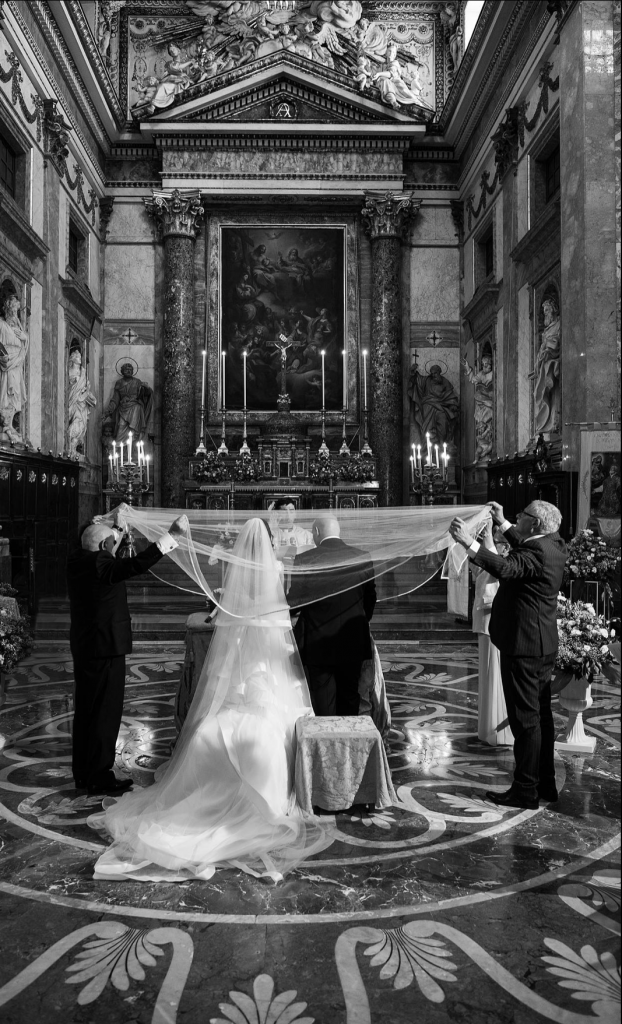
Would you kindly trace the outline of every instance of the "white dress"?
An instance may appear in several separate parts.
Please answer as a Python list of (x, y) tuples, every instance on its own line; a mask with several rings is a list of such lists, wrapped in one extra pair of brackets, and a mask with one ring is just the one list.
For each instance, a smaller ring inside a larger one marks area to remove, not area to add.
[(499, 586), (498, 581), (484, 570), (472, 567), (475, 578), (475, 598), (473, 610), (473, 631), (478, 633), (479, 664), (478, 669), (478, 738), (489, 745), (513, 745), (513, 735), (508, 725), (499, 731), (499, 727), (507, 718), (507, 710), (503, 692), (500, 665), (500, 652), (491, 642), (489, 634), (489, 625), (492, 602)]
[[(226, 578), (223, 605), (192, 704), (173, 755), (153, 785), (112, 800), (102, 813), (92, 816), (88, 823), (109, 833), (114, 841), (95, 864), (95, 878), (180, 881), (190, 878), (210, 878), (218, 866), (232, 867), (275, 880), (332, 841), (315, 817), (304, 817), (296, 802), (294, 785), (295, 723), (299, 717), (313, 714), (305, 676), (295, 642), (274, 555), (263, 522), (251, 519), (239, 535), (234, 551), (238, 563), (230, 565)], [(260, 608), (274, 608), (278, 600), (280, 610), (256, 615)]]

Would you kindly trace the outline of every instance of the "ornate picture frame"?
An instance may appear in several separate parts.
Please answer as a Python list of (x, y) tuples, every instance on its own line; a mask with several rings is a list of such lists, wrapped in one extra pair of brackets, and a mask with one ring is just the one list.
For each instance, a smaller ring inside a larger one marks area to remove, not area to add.
[(578, 494), (577, 529), (583, 529), (587, 526), (596, 529), (604, 540), (619, 542), (621, 518), (620, 504), (621, 433), (618, 424), (592, 426), (588, 425), (581, 428), (580, 468)]

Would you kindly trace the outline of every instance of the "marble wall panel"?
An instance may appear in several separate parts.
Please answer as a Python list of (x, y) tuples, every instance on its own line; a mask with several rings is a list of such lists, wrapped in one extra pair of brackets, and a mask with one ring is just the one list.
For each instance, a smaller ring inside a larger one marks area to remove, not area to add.
[(463, 282), (463, 302), (466, 307), (471, 300), (474, 293), (474, 240), (471, 238), (465, 242), (463, 249), (463, 261), (464, 265)]
[(44, 174), (43, 155), (38, 148), (34, 147), (31, 151), (32, 168), (31, 191), (31, 223), (33, 228), (41, 238), (43, 237), (44, 227), (44, 197), (43, 180)]
[(99, 304), (101, 299), (100, 260), (100, 245), (98, 240), (94, 233), (90, 233), (88, 238), (89, 242), (89, 287), (95, 301)]
[(413, 223), (410, 236), (411, 243), (415, 245), (427, 242), (443, 243), (454, 246), (458, 244), (455, 224), (452, 217), (451, 210), (448, 204), (436, 205), (423, 203)]
[(509, 252), (513, 246), (510, 234), (504, 234), (504, 212), (503, 193), (502, 191), (493, 204), (493, 211), (492, 220), (494, 236), (495, 279), (500, 282), (504, 276), (504, 258), (509, 256)]
[(531, 435), (531, 398), (533, 386), (528, 377), (531, 367), (532, 329), (532, 323), (530, 317), (530, 285), (525, 285), (518, 293), (517, 374), (517, 450), (521, 451), (525, 450)]
[(415, 248), (411, 250), (411, 321), (423, 320), (428, 321), (457, 321), (459, 317), (459, 253), (457, 248), (439, 248)]
[(505, 455), (506, 451), (506, 424), (504, 412), (504, 385), (506, 370), (506, 362), (504, 346), (504, 321), (503, 308), (501, 307), (497, 313), (495, 340), (496, 341), (494, 355), (496, 367), (495, 377), (496, 391), (496, 421), (495, 434), (496, 442), (495, 447), (497, 456)]
[(135, 318), (143, 320), (152, 320), (154, 315), (154, 246), (124, 245), (107, 245), (105, 258), (106, 288), (105, 314), (114, 319), (126, 319)]
[(117, 241), (138, 241), (151, 242), (153, 238), (153, 224), (148, 216), (143, 202), (134, 200), (128, 201), (116, 197), (113, 207), (109, 225), (108, 244), (113, 244)]
[(68, 258), (67, 248), (68, 244), (69, 206), (69, 201), (65, 189), (61, 186), (58, 191), (58, 262), (60, 274), (64, 277)]
[(28, 359), (28, 415), (27, 436), (35, 448), (42, 447), (42, 318), (43, 314), (42, 303), (43, 297), (41, 285), (36, 281), (31, 285), (29, 331), (30, 343)]
[(517, 169), (517, 235), (516, 242), (520, 241), (530, 228), (529, 189), (530, 159), (528, 154), (519, 161)]

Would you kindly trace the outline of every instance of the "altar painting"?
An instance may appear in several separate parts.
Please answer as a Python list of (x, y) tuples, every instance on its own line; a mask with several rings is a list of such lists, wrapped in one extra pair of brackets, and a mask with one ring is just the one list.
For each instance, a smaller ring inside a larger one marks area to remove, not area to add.
[(622, 508), (621, 483), (621, 457), (619, 429), (595, 430), (583, 428), (581, 434), (581, 461), (579, 495), (578, 526), (592, 528), (607, 542), (616, 545), (620, 543)]
[(343, 227), (277, 226), (222, 226), (221, 246), (220, 330), (222, 349), (225, 353), (225, 405), (229, 411), (243, 408), (244, 366), (243, 352), (246, 352), (246, 404), (249, 411), (275, 410), (280, 389), (281, 347), (286, 344), (286, 382), (292, 411), (319, 411), (322, 404), (322, 350), (324, 354), (325, 406), (327, 410), (341, 410), (343, 403), (343, 356), (345, 332), (345, 231)]

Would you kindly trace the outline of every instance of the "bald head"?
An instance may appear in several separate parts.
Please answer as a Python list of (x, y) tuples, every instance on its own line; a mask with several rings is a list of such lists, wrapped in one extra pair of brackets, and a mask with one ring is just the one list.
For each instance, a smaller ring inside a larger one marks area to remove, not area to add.
[(324, 540), (330, 537), (340, 538), (340, 525), (338, 520), (333, 516), (328, 515), (315, 519), (313, 526), (313, 533), (316, 543), (320, 543)]
[[(115, 532), (109, 527), (103, 524), (95, 524), (87, 527), (82, 534), (81, 543), (83, 549), (92, 552), (100, 550), (104, 545), (112, 549), (116, 542), (117, 538)], [(111, 538), (107, 545), (108, 538)]]

